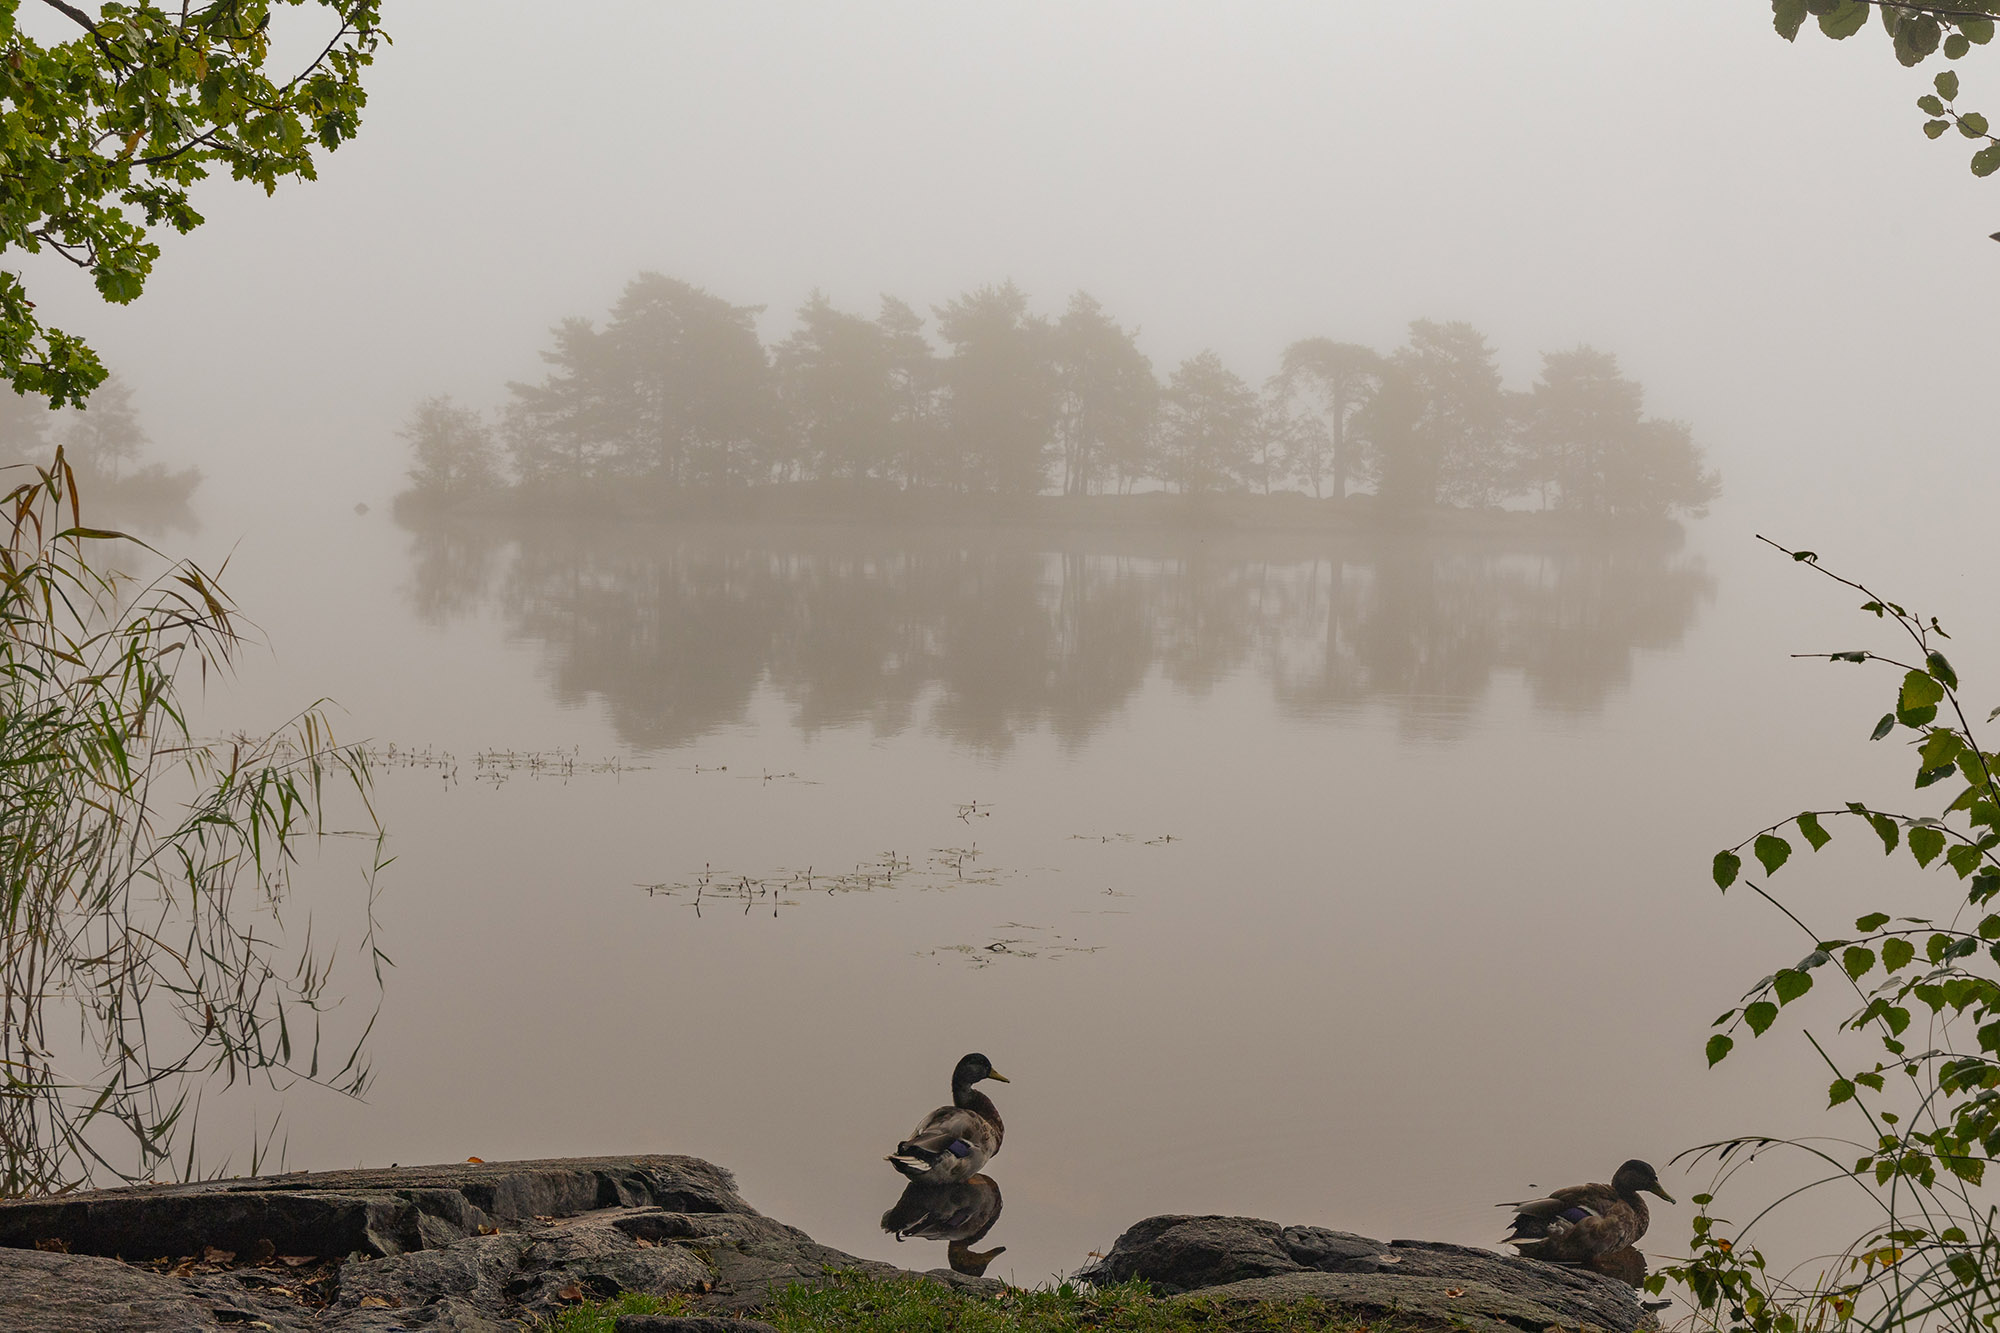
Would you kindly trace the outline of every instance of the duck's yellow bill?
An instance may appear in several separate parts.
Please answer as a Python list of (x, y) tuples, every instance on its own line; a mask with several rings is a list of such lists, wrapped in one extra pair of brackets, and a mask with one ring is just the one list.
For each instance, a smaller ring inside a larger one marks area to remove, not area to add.
[(1002, 1082), (1012, 1082), (1008, 1078), (997, 1071), (989, 1068), (987, 1078)]

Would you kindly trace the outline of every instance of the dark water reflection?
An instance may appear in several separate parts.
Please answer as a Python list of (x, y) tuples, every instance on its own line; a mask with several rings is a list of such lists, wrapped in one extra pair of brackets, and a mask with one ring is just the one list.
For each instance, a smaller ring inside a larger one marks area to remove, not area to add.
[(680, 746), (745, 719), (761, 686), (777, 690), (801, 733), (863, 723), (886, 735), (921, 726), (979, 751), (1001, 752), (1040, 727), (1078, 746), (1114, 717), (1155, 674), (1176, 689), (1202, 695), (1247, 668), (1264, 676), (1286, 714), (1311, 719), (1386, 707), (1409, 736), (1450, 739), (1473, 725), (1497, 675), (1518, 674), (1538, 711), (1590, 715), (1629, 680), (1634, 650), (1676, 646), (1714, 592), (1714, 578), (1673, 539), (1434, 539), (1392, 534), (1197, 537), (749, 528), (527, 528), (448, 524), (413, 533), (411, 597), (419, 616), (435, 624), (496, 606), (512, 635), (544, 646), (554, 695), (566, 706), (602, 699), (621, 740), (640, 750)]
[(981, 1251), (970, 1248), (989, 1233), (998, 1220), (1004, 1203), (998, 1185), (990, 1176), (979, 1174), (959, 1183), (939, 1185), (910, 1181), (895, 1204), (881, 1217), (881, 1229), (901, 1241), (914, 1238), (947, 1241), (948, 1264), (955, 1272), (981, 1276), (993, 1259), (1006, 1250), (1004, 1245)]

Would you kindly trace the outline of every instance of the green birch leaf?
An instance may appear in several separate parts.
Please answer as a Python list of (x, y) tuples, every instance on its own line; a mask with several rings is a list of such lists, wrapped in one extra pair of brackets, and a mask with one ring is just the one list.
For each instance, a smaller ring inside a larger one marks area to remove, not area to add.
[(1728, 1055), (1734, 1044), (1733, 1039), (1724, 1034), (1714, 1034), (1708, 1040), (1706, 1047), (1707, 1064), (1712, 1067)]
[(1945, 37), (1942, 49), (1947, 59), (1956, 60), (1963, 58), (1969, 52), (1971, 44), (1967, 38), (1961, 33), (1953, 33)]
[(1971, 169), (1974, 175), (1982, 178), (1991, 175), (2000, 170), (2000, 144), (1993, 144), (1974, 154), (1971, 160)]
[(1907, 673), (1899, 693), (1897, 712), (1898, 719), (1906, 726), (1923, 726), (1931, 722), (1936, 716), (1935, 704), (1943, 698), (1943, 687), (1926, 672), (1912, 670)]
[(1959, 78), (1957, 72), (1952, 70), (1945, 70), (1935, 76), (1934, 85), (1938, 96), (1948, 102), (1956, 99), (1959, 89)]
[(1780, 1005), (1785, 1005), (1802, 996), (1812, 988), (1813, 979), (1808, 972), (1792, 969), (1784, 969), (1774, 975), (1774, 989)]
[(1967, 748), (1956, 731), (1946, 728), (1936, 728), (1928, 735), (1917, 748), (1923, 766), (1928, 767), (1954, 763), (1958, 755)]
[(1977, 846), (1967, 843), (1953, 845), (1946, 854), (1947, 863), (1962, 879), (1973, 873), (1981, 865), (1982, 856)]
[(1950, 126), (1950, 122), (1942, 119), (1934, 119), (1926, 122), (1923, 127), (1923, 132), (1930, 140), (1937, 140)]
[(1881, 958), (1885, 970), (1892, 973), (1902, 969), (1913, 961), (1916, 952), (1915, 947), (1909, 940), (1899, 937), (1893, 937), (1883, 941), (1881, 947)]
[(1889, 914), (1876, 912), (1860, 917), (1855, 922), (1855, 930), (1864, 933), (1871, 933), (1886, 924), (1890, 919)]
[(1886, 713), (1878, 722), (1871, 735), (1870, 740), (1879, 740), (1889, 735), (1896, 725), (1896, 718), (1894, 713)]
[(1712, 868), (1712, 876), (1718, 887), (1726, 890), (1736, 879), (1740, 871), (1741, 859), (1735, 852), (1723, 851), (1715, 855)]
[(1829, 1088), (1829, 1107), (1839, 1105), (1854, 1098), (1856, 1089), (1853, 1082), (1844, 1078), (1840, 1078), (1833, 1081)]
[(1754, 853), (1767, 874), (1775, 873), (1789, 858), (1791, 851), (1790, 844), (1784, 839), (1771, 834), (1762, 834), (1757, 837), (1753, 846)]
[[(1990, 123), (1983, 114), (1976, 112), (1965, 112), (1959, 118), (1959, 128), (1962, 135), (1967, 138), (1981, 138), (1987, 135)], [(1956, 684), (1948, 679), (1947, 684)]]
[(1921, 867), (1926, 867), (1943, 852), (1947, 838), (1944, 832), (1934, 827), (1924, 826), (1912, 828), (1908, 834), (1909, 849)]
[(1929, 116), (1937, 117), (1944, 114), (1944, 102), (1938, 96), (1931, 94), (1926, 94), (1919, 97), (1916, 101), (1916, 105)]
[(1760, 1036), (1771, 1026), (1778, 1014), (1778, 1006), (1768, 1001), (1759, 1001), (1748, 1006), (1744, 1012), (1745, 1019), (1755, 1035)]
[(1797, 817), (1796, 824), (1815, 852), (1825, 845), (1830, 839), (1831, 835), (1826, 832), (1816, 814), (1811, 812), (1804, 812)]
[(1869, 817), (1871, 824), (1885, 845), (1885, 854), (1892, 854), (1896, 848), (1900, 837), (1900, 831), (1894, 819), (1886, 815), (1874, 814)]
[(1875, 952), (1867, 947), (1858, 945), (1846, 948), (1842, 955), (1842, 967), (1850, 979), (1857, 979), (1872, 969), (1878, 959)]

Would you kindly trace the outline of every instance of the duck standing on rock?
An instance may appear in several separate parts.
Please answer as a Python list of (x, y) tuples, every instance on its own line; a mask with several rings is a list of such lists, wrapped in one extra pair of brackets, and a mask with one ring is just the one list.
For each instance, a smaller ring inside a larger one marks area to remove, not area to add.
[(1653, 1166), (1636, 1159), (1627, 1161), (1616, 1171), (1610, 1184), (1594, 1183), (1558, 1189), (1545, 1198), (1498, 1205), (1516, 1210), (1511, 1233), (1501, 1241), (1514, 1246), (1522, 1256), (1551, 1262), (1595, 1268), (1614, 1253), (1631, 1248), (1646, 1231), (1650, 1217), (1640, 1192), (1649, 1192), (1671, 1203), (1676, 1201), (1662, 1187)]
[(952, 1104), (933, 1110), (886, 1160), (908, 1179), (929, 1184), (954, 1184), (969, 1180), (1000, 1149), (1005, 1129), (995, 1103), (972, 1085), (986, 1079), (1008, 1082), (983, 1054), (972, 1053), (960, 1058), (952, 1074)]

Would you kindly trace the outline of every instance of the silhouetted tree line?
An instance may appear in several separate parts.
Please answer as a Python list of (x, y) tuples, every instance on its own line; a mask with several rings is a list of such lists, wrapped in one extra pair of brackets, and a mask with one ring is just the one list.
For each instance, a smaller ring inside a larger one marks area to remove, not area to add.
[(150, 441), (139, 416), (131, 387), (113, 372), (102, 381), (84, 406), (52, 411), (43, 395), (0, 392), (0, 463), (49, 462), (58, 446), (79, 480), (82, 492), (89, 500), (127, 506), (180, 506), (186, 503), (201, 478), (197, 468), (170, 470), (158, 463), (138, 464)]
[(1614, 356), (1587, 347), (1545, 354), (1540, 378), (1524, 393), (1505, 389), (1486, 338), (1466, 323), (1413, 322), (1406, 345), (1389, 353), (1315, 337), (1292, 344), (1260, 389), (1204, 350), (1161, 379), (1129, 330), (1080, 292), (1056, 320), (1037, 315), (1013, 283), (975, 289), (934, 310), (932, 327), (906, 303), (885, 297), (874, 319), (839, 309), (817, 292), (800, 307), (794, 332), (768, 349), (754, 327), (760, 307), (736, 306), (687, 283), (648, 272), (629, 283), (602, 327), (576, 317), (556, 326), (540, 383), (514, 383), (497, 423), (441, 397), (422, 403), (404, 431), (417, 459), (411, 474), (417, 495), (445, 503), (513, 482), (529, 493), (586, 496), (837, 479), (957, 493), (1078, 495), (1164, 487), (1184, 494), (1301, 488), (1316, 497), (1342, 498), (1361, 485), (1386, 507), (1495, 506), (1530, 498), (1549, 508), (1613, 517), (1702, 511), (1720, 490), (1684, 423), (1645, 417), (1640, 385), (1621, 376)]
[(778, 693), (801, 731), (860, 724), (890, 735), (917, 727), (990, 752), (1044, 726), (1067, 743), (1082, 743), (1158, 676), (1178, 690), (1200, 695), (1245, 668), (1261, 673), (1286, 714), (1316, 718), (1383, 706), (1412, 734), (1450, 738), (1474, 724), (1496, 675), (1518, 674), (1538, 709), (1588, 714), (1628, 681), (1637, 648), (1670, 648), (1684, 636), (1715, 586), (1703, 567), (1662, 540), (1594, 540), (1543, 551), (1413, 539), (1390, 533), (1348, 534), (1304, 544), (1261, 538), (1226, 556), (1200, 544), (1179, 555), (1133, 555), (967, 543), (951, 535), (887, 542), (863, 529), (790, 531), (537, 525), (520, 530), (452, 521), (416, 527), (410, 597), (433, 624), (498, 606), (513, 636), (542, 646), (549, 688), (567, 707), (601, 701), (621, 741), (644, 750), (682, 745), (751, 717), (760, 689)]

